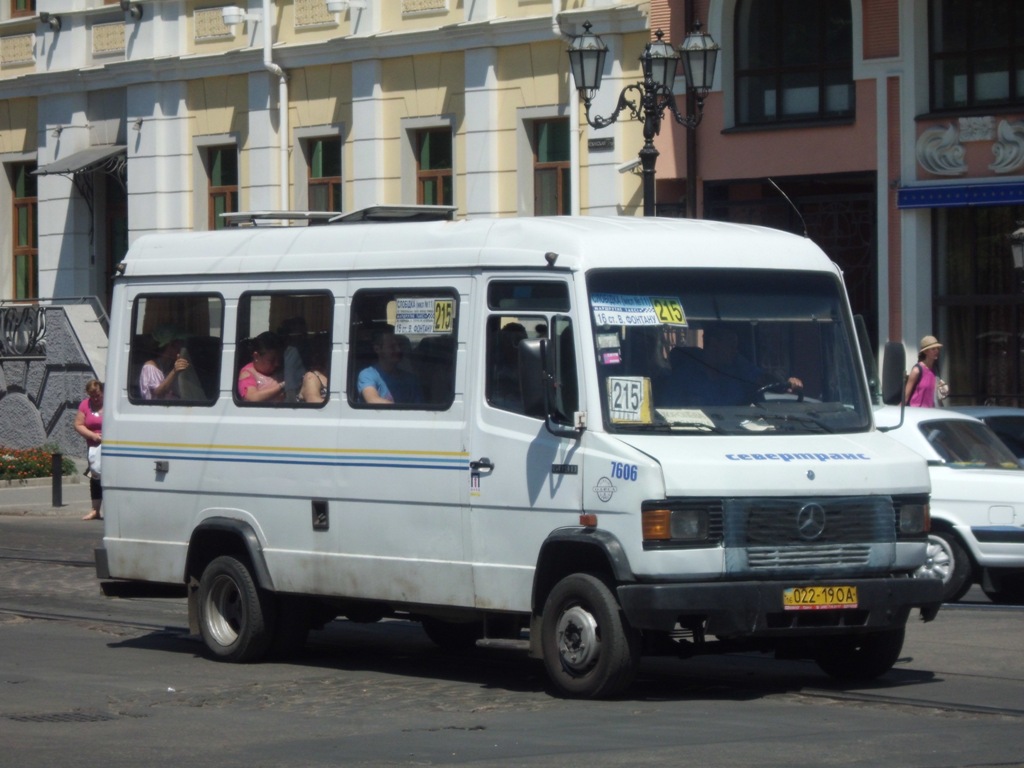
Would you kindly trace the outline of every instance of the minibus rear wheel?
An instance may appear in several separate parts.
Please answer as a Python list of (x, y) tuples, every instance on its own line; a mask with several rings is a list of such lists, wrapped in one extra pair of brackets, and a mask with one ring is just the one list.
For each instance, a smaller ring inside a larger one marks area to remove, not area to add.
[(579, 698), (609, 697), (621, 692), (633, 681), (640, 659), (640, 634), (628, 625), (611, 590), (599, 577), (586, 573), (576, 573), (565, 577), (554, 586), (543, 608), (541, 640), (545, 667), (554, 684), (567, 696)]
[(201, 575), (199, 589), (199, 622), (202, 638), (209, 651), (220, 660), (242, 663), (257, 661), (265, 655), (273, 637), (274, 617), (273, 596), (258, 587), (248, 567), (236, 558), (229, 556), (219, 556), (210, 562)]

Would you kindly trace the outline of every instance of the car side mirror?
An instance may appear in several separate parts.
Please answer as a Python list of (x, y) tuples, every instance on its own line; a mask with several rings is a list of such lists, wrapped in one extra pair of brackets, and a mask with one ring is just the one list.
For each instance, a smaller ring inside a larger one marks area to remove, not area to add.
[(890, 341), (886, 343), (883, 354), (882, 373), (882, 401), (888, 405), (902, 404), (905, 388), (906, 352), (902, 343)]

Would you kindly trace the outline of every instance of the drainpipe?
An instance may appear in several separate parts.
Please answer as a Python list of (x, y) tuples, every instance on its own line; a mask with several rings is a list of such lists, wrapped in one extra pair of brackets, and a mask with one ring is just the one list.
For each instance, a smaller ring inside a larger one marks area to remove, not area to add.
[(289, 130), (288, 117), (288, 95), (287, 76), (284, 70), (272, 60), (272, 27), (271, 20), (272, 4), (271, 0), (262, 0), (263, 12), (263, 64), (268, 73), (278, 78), (279, 122), (279, 172), (280, 176), (279, 195), (279, 210), (290, 210), (289, 200), (288, 145)]
[[(570, 73), (569, 85), (570, 99), (569, 111), (570, 125), (570, 184), (571, 190), (570, 215), (575, 216), (580, 215), (580, 165), (579, 138), (581, 134), (579, 93), (573, 86)], [(564, 39), (560, 18), (561, 8), (561, 0), (552, 0), (552, 31), (560, 40)]]

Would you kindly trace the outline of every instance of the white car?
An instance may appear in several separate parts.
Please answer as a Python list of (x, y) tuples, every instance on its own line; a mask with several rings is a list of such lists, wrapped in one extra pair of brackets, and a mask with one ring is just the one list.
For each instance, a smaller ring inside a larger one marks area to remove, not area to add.
[(904, 408), (901, 426), (899, 407), (884, 407), (876, 411), (876, 424), (890, 436), (922, 455), (928, 462), (932, 486), (930, 507), (931, 519), (927, 562), (918, 572), (917, 576), (941, 578), (944, 582), (943, 601), (958, 601), (976, 581), (995, 603), (1024, 603), (1024, 471), (1013, 454), (987, 425), (976, 418), (945, 408)]

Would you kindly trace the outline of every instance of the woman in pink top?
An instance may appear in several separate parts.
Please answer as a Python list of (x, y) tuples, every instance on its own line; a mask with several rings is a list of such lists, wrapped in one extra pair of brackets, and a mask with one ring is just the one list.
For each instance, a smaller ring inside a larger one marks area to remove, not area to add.
[(241, 399), (248, 402), (273, 402), (285, 400), (285, 384), (280, 374), (284, 345), (280, 337), (275, 333), (268, 331), (257, 336), (253, 341), (252, 361), (243, 366), (239, 373), (238, 382), (238, 393)]
[(85, 389), (87, 396), (80, 404), (75, 416), (74, 428), (87, 442), (90, 460), (90, 494), (92, 505), (91, 512), (82, 518), (84, 520), (101, 519), (102, 489), (100, 474), (93, 470), (93, 458), (102, 442), (103, 392), (103, 384), (95, 379), (87, 382)]
[(913, 366), (907, 378), (904, 400), (907, 406), (924, 407), (936, 407), (936, 396), (937, 376), (936, 371), (941, 345), (935, 336), (927, 335), (921, 339), (919, 347), (918, 363)]

